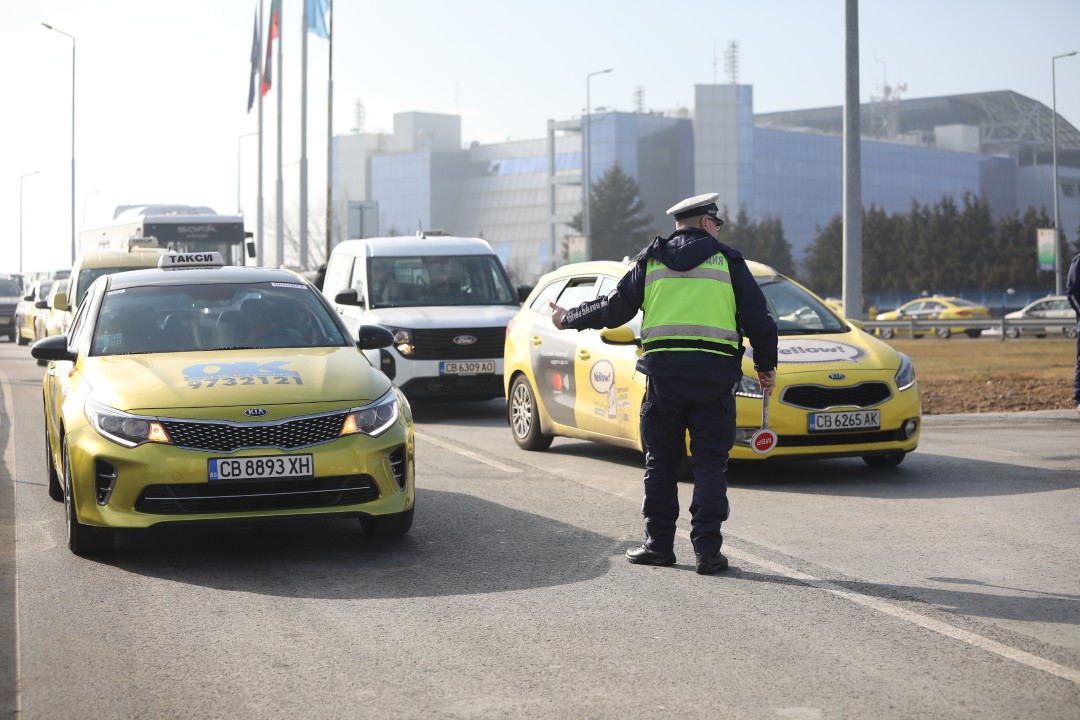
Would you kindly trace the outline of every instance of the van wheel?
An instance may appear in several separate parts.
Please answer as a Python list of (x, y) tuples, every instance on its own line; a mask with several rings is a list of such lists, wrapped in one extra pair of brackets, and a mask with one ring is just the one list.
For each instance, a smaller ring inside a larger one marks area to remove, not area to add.
[(547, 449), (553, 441), (553, 436), (541, 433), (536, 399), (529, 382), (524, 375), (519, 375), (515, 380), (511, 388), (509, 401), (507, 405), (508, 420), (515, 441), (521, 448), (531, 451), (538, 451)]

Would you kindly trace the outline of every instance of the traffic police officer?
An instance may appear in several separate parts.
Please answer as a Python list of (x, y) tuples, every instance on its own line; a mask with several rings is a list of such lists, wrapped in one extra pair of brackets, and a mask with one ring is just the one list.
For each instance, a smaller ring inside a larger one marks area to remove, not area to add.
[(686, 450), (685, 439), (688, 430), (695, 481), (690, 511), (692, 519), (691, 537), (699, 574), (712, 574), (729, 566), (722, 552), (721, 524), (729, 515), (725, 472), (735, 430), (735, 388), (741, 379), (742, 335), (749, 337), (761, 389), (769, 394), (774, 386), (777, 357), (777, 331), (763, 295), (740, 253), (716, 239), (723, 222), (717, 215), (716, 192), (688, 198), (666, 211), (676, 222), (676, 231), (668, 238), (658, 237), (634, 258), (635, 264), (610, 294), (567, 310), (551, 302), (553, 324), (561, 329), (617, 327), (630, 321), (641, 308), (644, 312), (641, 336), (643, 354), (636, 368), (647, 376), (647, 391), (641, 410), (641, 435), (646, 452), (644, 486), (645, 543), (625, 553), (630, 563), (665, 566), (676, 563), (673, 547), (679, 509), (677, 477)]

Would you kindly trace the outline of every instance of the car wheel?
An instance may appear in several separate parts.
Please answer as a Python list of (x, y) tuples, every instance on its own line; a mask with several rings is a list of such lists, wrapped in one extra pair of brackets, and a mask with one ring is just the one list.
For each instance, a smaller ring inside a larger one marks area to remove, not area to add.
[(113, 532), (108, 529), (94, 527), (82, 524), (78, 520), (74, 499), (72, 477), (66, 437), (62, 441), (62, 458), (64, 473), (64, 498), (68, 545), (69, 549), (76, 555), (83, 556), (106, 552), (113, 547)]
[(1035, 334), (1035, 337), (1039, 339), (1042, 339), (1046, 337), (1046, 334), (1044, 333), (1039, 333)]
[(1013, 327), (1011, 326), (1005, 329), (1005, 337), (1010, 339), (1014, 339), (1018, 338), (1020, 334), (1020, 329), (1017, 327)]
[(895, 334), (893, 328), (889, 327), (885, 327), (880, 329), (881, 335), (882, 338), (888, 340), (893, 338)]
[(48, 473), (48, 495), (54, 500), (60, 502), (64, 501), (65, 495), (63, 487), (52, 457), (49, 442), (49, 434), (47, 426), (44, 439), (45, 443), (46, 465)]
[(1076, 339), (1077, 335), (1077, 327), (1066, 327), (1064, 332), (1067, 338)]
[(545, 450), (550, 446), (554, 437), (541, 432), (535, 396), (527, 378), (523, 375), (519, 375), (515, 380), (511, 388), (510, 397), (507, 408), (509, 422), (515, 442), (523, 449), (533, 451)]
[(359, 523), (365, 535), (371, 538), (386, 538), (403, 536), (409, 531), (412, 525), (415, 506), (404, 512), (395, 514), (362, 518)]
[(20, 330), (16, 333), (17, 345), (24, 346), (30, 343), (29, 339), (24, 336)]
[(982, 329), (969, 329), (965, 330), (965, 334), (969, 337), (975, 339), (980, 337), (982, 333)]
[(947, 339), (952, 336), (951, 329), (947, 327), (935, 328), (935, 333), (939, 338), (943, 339)]
[(903, 451), (898, 451), (879, 455), (868, 455), (862, 456), (863, 461), (869, 466), (873, 468), (884, 468), (897, 467), (904, 459), (907, 453)]

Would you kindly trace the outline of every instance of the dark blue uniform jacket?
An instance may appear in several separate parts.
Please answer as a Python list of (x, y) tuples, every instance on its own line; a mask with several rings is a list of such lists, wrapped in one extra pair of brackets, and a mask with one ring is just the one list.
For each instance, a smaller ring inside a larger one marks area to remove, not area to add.
[[(566, 327), (578, 330), (618, 327), (629, 322), (643, 305), (647, 261), (650, 256), (657, 259), (673, 270), (682, 271), (690, 270), (719, 251), (728, 258), (730, 276), (737, 307), (736, 319), (739, 330), (751, 343), (756, 370), (767, 371), (775, 369), (777, 362), (777, 330), (774, 320), (768, 313), (765, 298), (740, 253), (697, 228), (682, 228), (668, 238), (658, 237), (635, 258), (635, 264), (607, 297), (591, 300), (567, 311), (564, 321)], [(708, 373), (715, 379), (734, 383), (742, 379), (741, 357), (729, 357), (701, 351), (663, 351), (642, 355), (636, 368), (647, 375), (681, 377), (692, 381), (695, 372)]]

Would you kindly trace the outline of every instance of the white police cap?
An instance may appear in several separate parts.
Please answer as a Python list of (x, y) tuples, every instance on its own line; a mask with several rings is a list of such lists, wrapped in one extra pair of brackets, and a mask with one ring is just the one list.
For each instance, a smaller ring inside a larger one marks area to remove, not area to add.
[(668, 209), (666, 213), (674, 216), (675, 221), (681, 221), (685, 219), (706, 214), (717, 215), (718, 211), (716, 203), (720, 193), (707, 193), (685, 199)]

